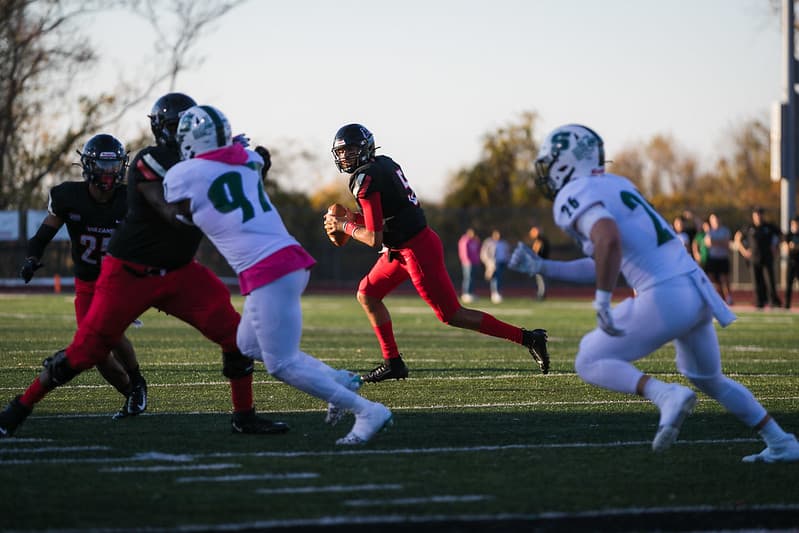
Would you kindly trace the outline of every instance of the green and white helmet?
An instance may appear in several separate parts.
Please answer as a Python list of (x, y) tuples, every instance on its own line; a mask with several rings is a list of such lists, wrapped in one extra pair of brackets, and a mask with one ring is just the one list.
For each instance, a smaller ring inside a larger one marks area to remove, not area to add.
[(180, 114), (180, 118), (177, 129), (176, 136), (181, 151), (181, 155), (184, 160), (193, 158), (200, 154), (232, 144), (232, 136), (231, 129), (228, 119), (216, 108), (206, 105), (197, 105), (189, 108)]
[(540, 148), (535, 164), (534, 174), (537, 186), (547, 198), (553, 200), (557, 194), (570, 180), (582, 177), (601, 175), (605, 172), (605, 160), (603, 142), (600, 136), (588, 127), (577, 124), (568, 124), (555, 129), (547, 137)]

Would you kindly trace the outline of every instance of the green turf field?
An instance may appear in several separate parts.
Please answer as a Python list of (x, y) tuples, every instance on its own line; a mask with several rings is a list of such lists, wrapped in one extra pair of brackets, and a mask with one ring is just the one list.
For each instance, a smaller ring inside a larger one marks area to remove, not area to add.
[[(679, 442), (665, 455), (654, 455), (649, 446), (657, 424), (657, 410), (646, 401), (589, 387), (575, 375), (572, 362), (580, 337), (595, 324), (589, 301), (536, 301), (511, 298), (499, 306), (482, 301), (475, 303), (501, 319), (529, 328), (549, 329), (552, 373), (542, 376), (523, 347), (442, 325), (417, 297), (389, 298), (399, 344), (411, 371), (409, 380), (363, 386), (363, 395), (392, 407), (396, 424), (363, 448), (339, 450), (333, 443), (353, 424), (351, 415), (333, 429), (323, 424), (324, 404), (272, 379), (259, 363), (254, 386), (257, 408), (291, 424), (292, 432), (282, 436), (251, 436), (230, 434), (228, 390), (217, 349), (191, 327), (153, 310), (142, 316), (144, 327), (128, 330), (149, 383), (150, 403), (146, 415), (114, 422), (109, 416), (121, 406), (121, 397), (91, 370), (49, 395), (12, 439), (0, 440), (0, 530), (248, 531), (275, 528), (300, 530), (319, 525), (342, 531), (433, 529), (437, 531), (483, 530), (718, 529), (799, 527), (799, 465), (742, 464), (741, 457), (763, 448), (757, 436), (701, 393), (696, 412), (685, 422)], [(748, 386), (786, 429), (799, 432), (799, 313), (740, 311), (738, 322), (720, 333), (726, 373)], [(37, 373), (42, 359), (70, 342), (75, 327), (71, 295), (0, 295), (0, 402), (21, 393)], [(353, 296), (306, 296), (304, 350), (334, 366), (364, 372), (379, 362), (378, 343)], [(666, 380), (685, 382), (674, 370), (673, 349), (668, 345), (640, 363), (642, 369)]]

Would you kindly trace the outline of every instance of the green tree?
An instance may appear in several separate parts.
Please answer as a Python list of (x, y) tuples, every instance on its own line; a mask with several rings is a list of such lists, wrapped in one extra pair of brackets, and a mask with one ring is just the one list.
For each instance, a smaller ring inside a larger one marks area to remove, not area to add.
[(448, 192), (443, 200), (443, 206), (448, 208), (467, 207), (526, 206), (540, 204), (541, 198), (532, 190), (531, 171), (538, 147), (535, 137), (535, 127), (539, 116), (534, 112), (523, 112), (518, 120), (485, 135), (480, 160), (473, 166), (460, 169), (449, 179)]
[[(0, 168), (0, 209), (18, 208), (22, 210), (44, 201), (44, 192), (55, 176), (64, 175), (74, 160), (73, 150), (91, 134), (116, 121), (129, 109), (142, 103), (161, 84), (168, 81), (172, 86), (177, 75), (193, 63), (187, 55), (203, 33), (198, 31), (216, 20), (240, 1), (176, 0), (166, 3), (153, 0), (85, 0), (81, 2), (66, 0), (4, 0), (0, 6)], [(158, 34), (155, 43), (161, 63), (154, 65), (153, 71), (135, 76), (135, 84), (120, 80), (117, 86), (106, 89), (93, 87), (98, 93), (88, 94), (75, 86), (76, 74), (91, 71), (100, 59), (81, 23), (93, 14), (115, 9), (124, 9), (145, 17)], [(172, 13), (179, 22), (167, 32), (158, 24)]]

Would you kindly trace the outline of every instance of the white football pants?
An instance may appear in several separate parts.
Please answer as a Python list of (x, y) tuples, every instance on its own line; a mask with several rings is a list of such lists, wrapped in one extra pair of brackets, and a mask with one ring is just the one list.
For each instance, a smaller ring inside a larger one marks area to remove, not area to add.
[(298, 270), (254, 290), (246, 297), (241, 321), (237, 333), (237, 343), (240, 351), (250, 357), (260, 354), (268, 372), (274, 377), (306, 393), (342, 408), (359, 413), (370, 403), (335, 380), (336, 370), (300, 350), (302, 326), (301, 296), (308, 282), (309, 274), (308, 270)]
[(614, 324), (625, 332), (625, 336), (613, 337), (598, 328), (582, 337), (575, 362), (575, 368), (579, 376), (588, 383), (622, 393), (635, 394), (637, 383), (644, 374), (631, 363), (648, 355), (670, 341), (674, 341), (677, 369), (702, 391), (716, 400), (748, 426), (753, 427), (766, 416), (766, 411), (747, 388), (722, 374), (719, 346), (711, 310), (688, 275), (682, 275), (658, 284), (618, 304), (612, 311)]

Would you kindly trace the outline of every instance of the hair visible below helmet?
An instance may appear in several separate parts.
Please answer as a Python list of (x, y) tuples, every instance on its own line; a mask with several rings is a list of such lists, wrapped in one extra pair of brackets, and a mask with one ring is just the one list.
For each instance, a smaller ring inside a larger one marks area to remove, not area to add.
[(537, 186), (547, 198), (553, 200), (557, 194), (570, 180), (582, 177), (595, 176), (604, 173), (605, 160), (603, 142), (600, 136), (588, 127), (576, 124), (570, 124), (559, 127), (549, 134), (540, 148), (535, 164), (535, 169), (534, 173)]
[(182, 113), (178, 125), (176, 137), (181, 153), (182, 160), (190, 159), (200, 154), (232, 144), (231, 128), (227, 118), (217, 109), (211, 106), (199, 105), (190, 108)]
[(103, 191), (109, 191), (123, 181), (128, 162), (128, 154), (121, 142), (113, 136), (108, 134), (98, 134), (89, 139), (85, 144), (82, 152), (78, 150), (83, 177)]
[[(356, 169), (369, 161), (374, 157), (376, 148), (375, 145), (374, 137), (368, 129), (359, 124), (349, 124), (340, 128), (335, 135), (332, 150), (333, 157), (337, 167), (340, 172), (353, 173)], [(358, 147), (357, 153), (349, 157), (347, 155), (347, 147)]]
[(177, 143), (175, 135), (180, 114), (187, 109), (198, 104), (190, 97), (182, 93), (169, 93), (160, 97), (153, 105), (150, 115), (151, 129), (158, 145), (167, 146), (173, 148), (177, 148)]

